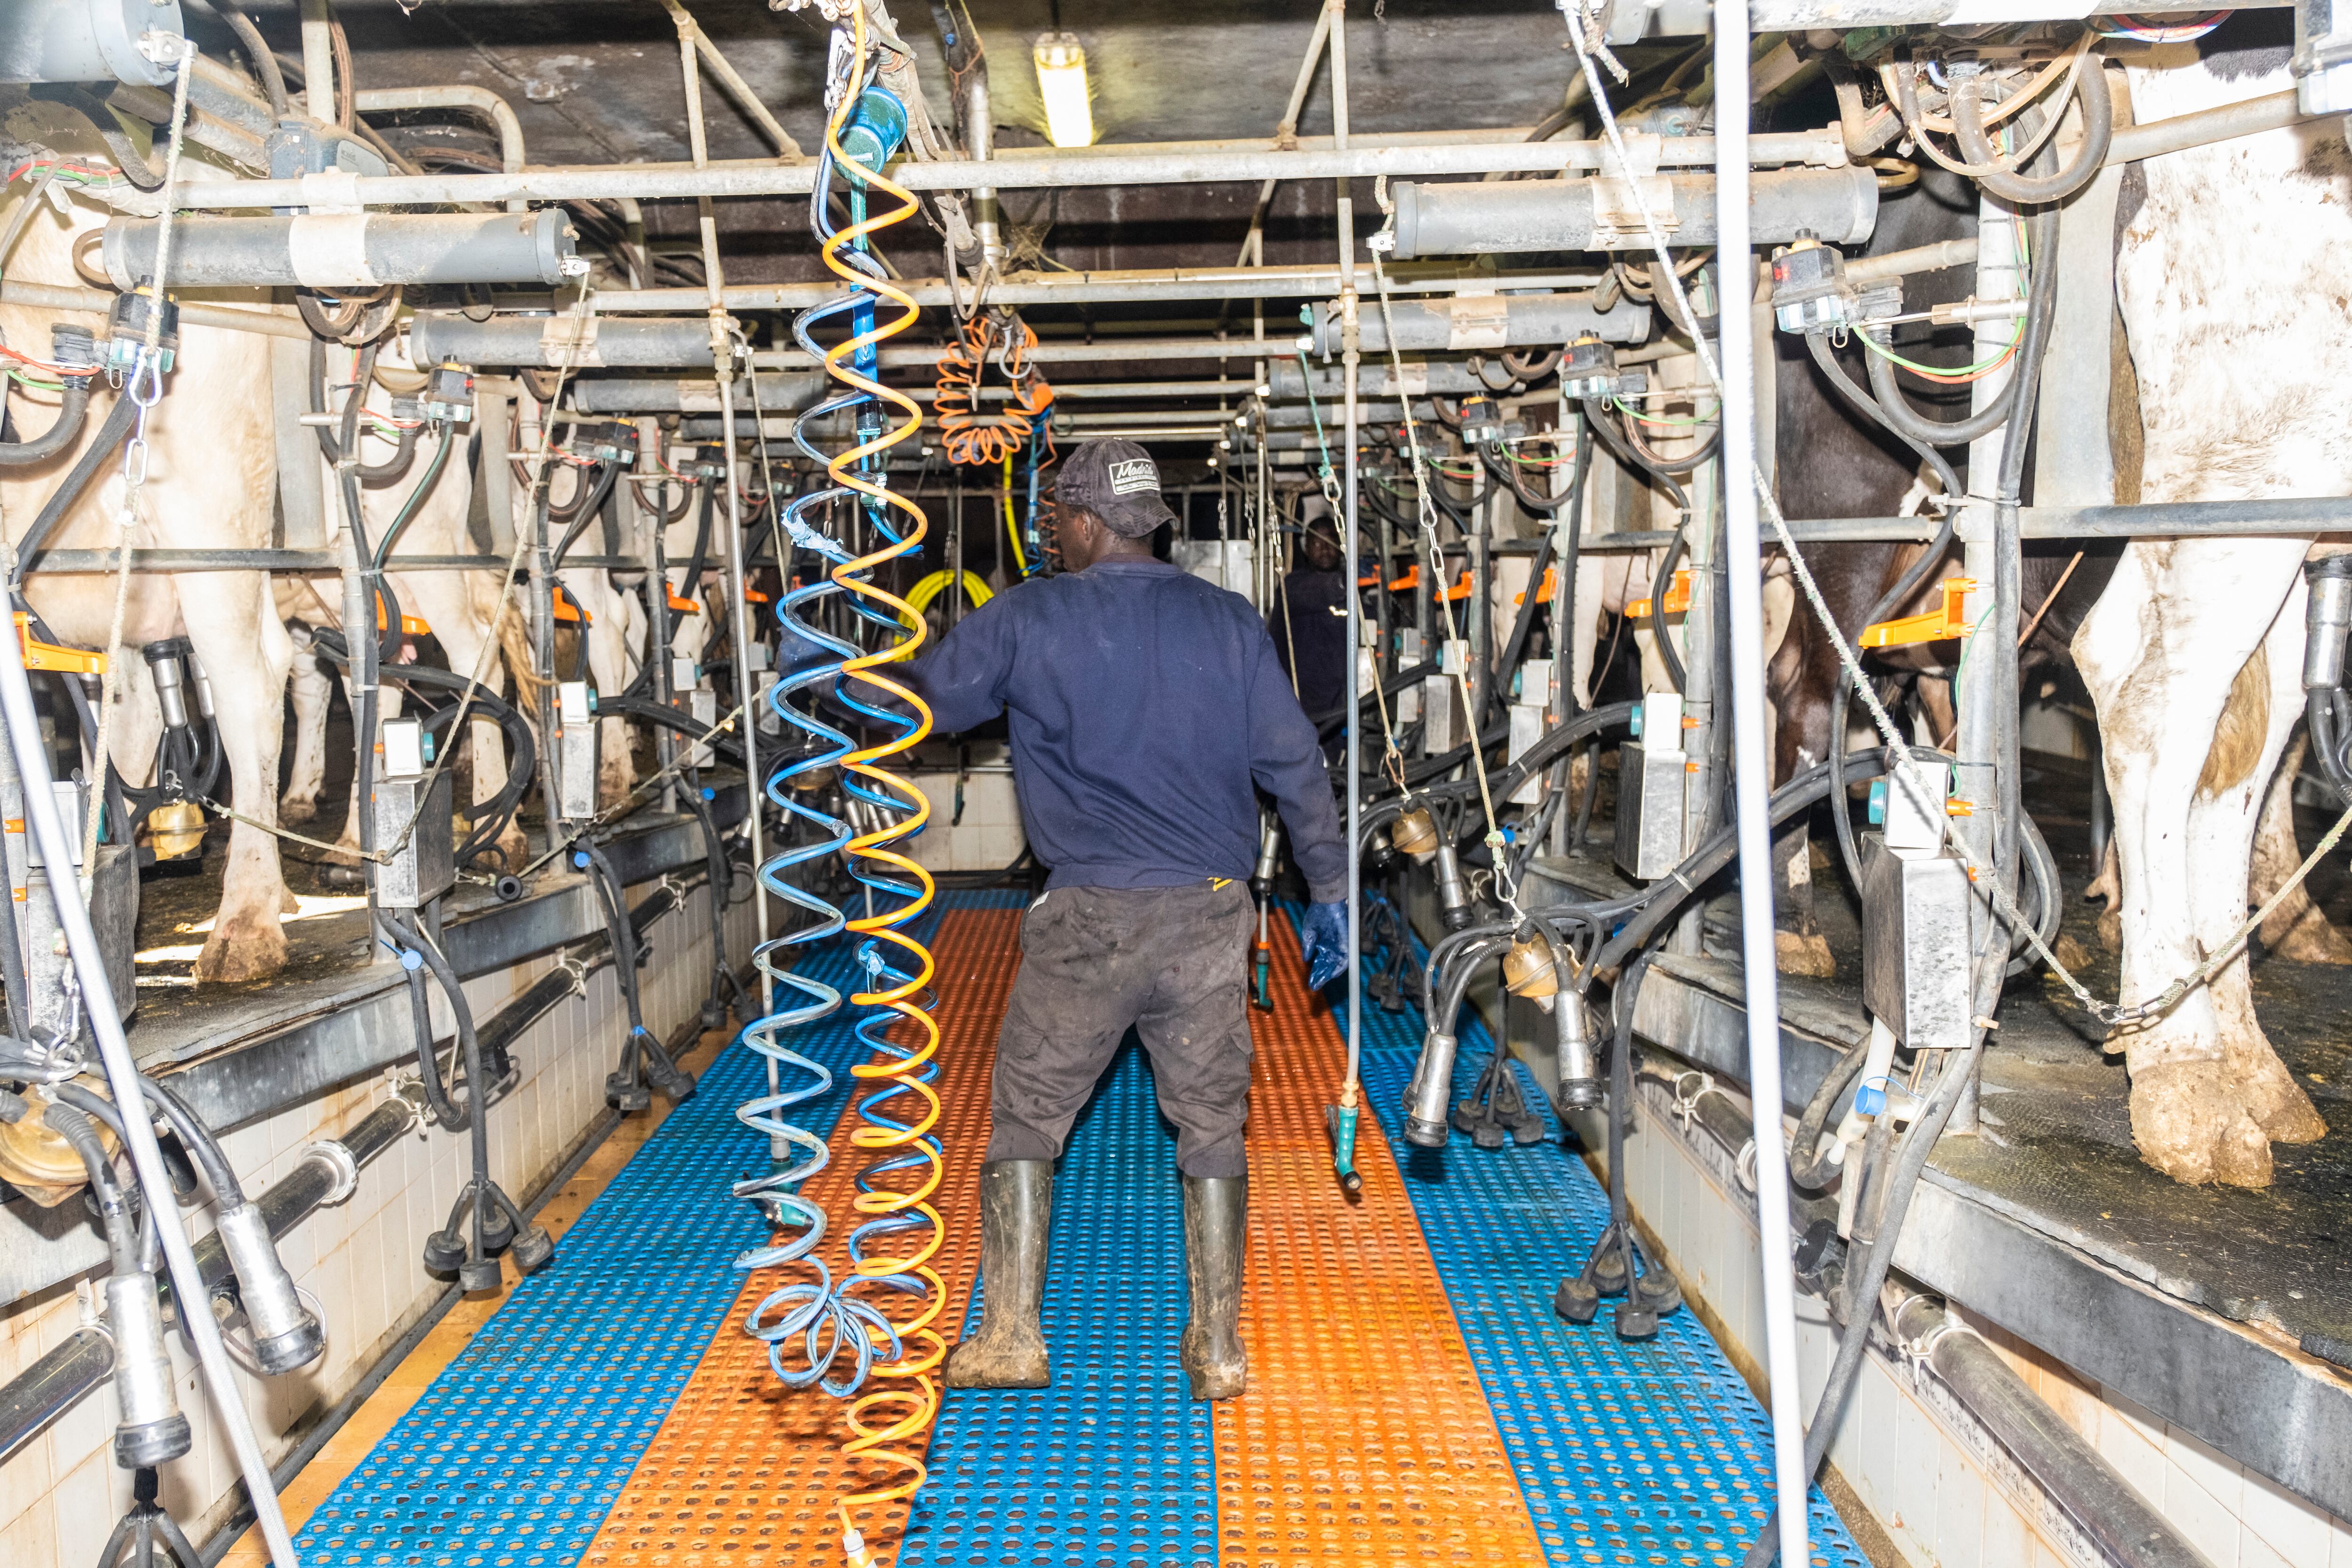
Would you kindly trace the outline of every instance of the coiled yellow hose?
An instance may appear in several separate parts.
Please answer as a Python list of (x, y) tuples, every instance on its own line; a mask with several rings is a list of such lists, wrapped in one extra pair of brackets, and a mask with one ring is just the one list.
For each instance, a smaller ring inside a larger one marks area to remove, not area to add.
[[(889, 847), (917, 833), (929, 818), (928, 801), (910, 783), (877, 765), (916, 746), (930, 730), (931, 714), (917, 695), (876, 668), (920, 646), (926, 636), (920, 620), (906, 602), (864, 579), (883, 563), (919, 549), (928, 521), (921, 508), (902, 494), (857, 476), (853, 466), (913, 437), (921, 427), (922, 413), (914, 400), (856, 371), (849, 357), (908, 329), (920, 315), (911, 297), (887, 280), (842, 260), (840, 251), (918, 213), (910, 193), (852, 159), (839, 140), (858, 99), (856, 78), (866, 57), (866, 7), (853, 5), (851, 78), (827, 120), (825, 145), (847, 178), (899, 200), (897, 208), (865, 217), (833, 234), (820, 249), (826, 267), (850, 286), (896, 304), (899, 313), (826, 350), (825, 372), (903, 414), (902, 423), (827, 460), (828, 478), (905, 516), (907, 532), (863, 557), (835, 565), (831, 579), (890, 619), (913, 618), (905, 642), (845, 660), (842, 674), (870, 689), (869, 699), (896, 699), (912, 707), (917, 722), (904, 734), (843, 757), (843, 768), (905, 806), (907, 815), (850, 840), (845, 852), (887, 880), (911, 883), (908, 903), (845, 924), (849, 931), (900, 948), (900, 965), (868, 964), (875, 988), (851, 995), (853, 1006), (882, 1008), (898, 1015), (895, 1029), (913, 1029), (920, 1044), (884, 1043), (881, 1031), (860, 1030), (878, 1045), (877, 1059), (850, 1069), (871, 1091), (857, 1108), (865, 1123), (850, 1132), (850, 1145), (881, 1155), (860, 1176), (854, 1207), (870, 1219), (852, 1237), (850, 1292), (866, 1283), (887, 1293), (872, 1302), (895, 1330), (896, 1359), (872, 1366), (871, 1375), (892, 1385), (857, 1397), (848, 1407), (845, 1457), (879, 1462), (901, 1471), (899, 1478), (845, 1495), (838, 1503), (845, 1552), (853, 1564), (872, 1561), (854, 1518), (858, 1510), (910, 1499), (927, 1479), (921, 1439), (937, 1417), (940, 1398), (931, 1374), (945, 1356), (946, 1343), (932, 1325), (945, 1306), (945, 1285), (930, 1263), (944, 1239), (941, 1219), (929, 1201), (944, 1177), (944, 1159), (932, 1132), (940, 1106), (926, 1071), (939, 1045), (939, 1030), (919, 1001), (935, 971), (930, 952), (901, 928), (929, 908), (935, 886), (924, 868)], [(886, 1233), (908, 1243), (888, 1258), (859, 1256), (858, 1239)], [(908, 1171), (919, 1172), (912, 1188), (883, 1185), (884, 1175), (901, 1182)], [(897, 1103), (888, 1118), (874, 1113), (885, 1099)], [(919, 1102), (919, 1115), (896, 1108)]]

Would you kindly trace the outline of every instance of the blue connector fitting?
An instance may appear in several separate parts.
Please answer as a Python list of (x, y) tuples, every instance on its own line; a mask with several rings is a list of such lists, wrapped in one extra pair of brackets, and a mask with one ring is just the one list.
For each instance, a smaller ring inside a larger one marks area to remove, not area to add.
[(850, 160), (870, 172), (878, 172), (906, 139), (908, 119), (904, 104), (890, 91), (875, 86), (862, 92), (839, 136), (840, 146)]

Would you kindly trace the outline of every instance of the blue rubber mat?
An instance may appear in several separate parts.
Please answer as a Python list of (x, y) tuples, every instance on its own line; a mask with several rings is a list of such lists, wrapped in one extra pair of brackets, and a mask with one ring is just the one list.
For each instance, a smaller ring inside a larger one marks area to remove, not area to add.
[[(1608, 1222), (1607, 1193), (1570, 1147), (1524, 1065), (1513, 1061), (1527, 1103), (1544, 1112), (1549, 1142), (1483, 1151), (1457, 1134), (1443, 1150), (1413, 1149), (1402, 1140), (1402, 1099), (1419, 1052), (1423, 1026), (1417, 1008), (1393, 1016), (1369, 1001), (1363, 1010), (1363, 1083), (1371, 1108), (1401, 1160), (1410, 1197), (1551, 1564), (1652, 1563), (1708, 1568), (1735, 1562), (1759, 1531), (1772, 1501), (1769, 1418), (1696, 1315), (1685, 1309), (1665, 1317), (1654, 1340), (1632, 1344), (1616, 1338), (1607, 1316), (1580, 1328), (1558, 1319), (1549, 1304), (1559, 1279), (1579, 1270)], [(1809, 1522), (1813, 1563), (1830, 1568), (1867, 1568), (1867, 1560), (1816, 1488)], [(1465, 1008), (1452, 1099), (1465, 1099), (1496, 1049), (1491, 1033)]]
[[(916, 1500), (898, 1568), (961, 1568), (979, 1564), (1137, 1565), (1212, 1564), (1217, 1557), (1215, 1481), (1210, 1407), (1192, 1401), (1175, 1357), (1187, 1307), (1181, 1199), (1172, 1130), (1159, 1117), (1144, 1051), (1130, 1033), (1099, 1092), (1075, 1125), (1056, 1181), (1043, 1325), (1052, 1361), (1053, 1386), (1036, 1391), (947, 1391), (928, 1454), (931, 1480)], [(978, 1326), (982, 1284), (975, 1287), (965, 1332)]]
[[(763, 1061), (738, 1041), (704, 1071), (698, 1092), (671, 1113), (562, 1239), (551, 1268), (519, 1282), (499, 1312), (316, 1511), (297, 1539), (305, 1563), (320, 1568), (455, 1568), (476, 1563), (511, 1568), (570, 1568), (595, 1535), (741, 1287), (731, 1259), (770, 1234), (757, 1213), (728, 1195), (730, 1182), (766, 1169), (764, 1141), (736, 1121), (735, 1106), (763, 1087)], [(793, 1039), (795, 1049), (835, 1071), (832, 1092), (793, 1109), (798, 1124), (826, 1136), (838, 1119), (848, 1092), (847, 1066), (865, 1058), (848, 1009)], [(836, 939), (808, 956), (804, 970), (846, 990), (854, 979), (850, 944)], [(915, 932), (928, 941), (937, 921), (927, 915)]]

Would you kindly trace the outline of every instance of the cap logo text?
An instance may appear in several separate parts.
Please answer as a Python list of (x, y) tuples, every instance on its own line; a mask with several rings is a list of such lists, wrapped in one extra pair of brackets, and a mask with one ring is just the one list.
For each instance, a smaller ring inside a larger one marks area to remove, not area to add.
[(1159, 482), (1155, 465), (1149, 457), (1116, 462), (1108, 466), (1108, 473), (1111, 491), (1115, 496), (1158, 490)]

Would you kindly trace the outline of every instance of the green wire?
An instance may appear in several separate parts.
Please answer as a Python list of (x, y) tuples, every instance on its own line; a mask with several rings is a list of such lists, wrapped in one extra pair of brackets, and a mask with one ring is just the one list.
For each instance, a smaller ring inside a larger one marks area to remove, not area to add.
[(1666, 426), (1694, 426), (1715, 423), (1714, 418), (1706, 416), (1681, 417), (1650, 415), (1637, 411), (1613, 393), (1610, 400), (1612, 405), (1627, 415), (1646, 423)]

